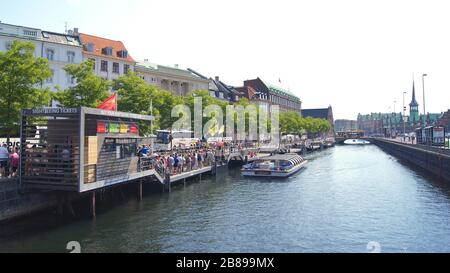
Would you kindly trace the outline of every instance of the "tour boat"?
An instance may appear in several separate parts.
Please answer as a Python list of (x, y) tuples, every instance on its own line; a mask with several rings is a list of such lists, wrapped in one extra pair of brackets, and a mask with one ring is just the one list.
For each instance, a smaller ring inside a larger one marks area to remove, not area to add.
[(344, 144), (349, 145), (366, 145), (371, 144), (370, 142), (365, 140), (359, 139), (349, 139), (345, 141)]
[(304, 159), (300, 156), (296, 154), (276, 154), (276, 155), (265, 157), (249, 164), (243, 166), (242, 171), (242, 176), (255, 177), (279, 177), (281, 178), (288, 177), (296, 173), (302, 169), (308, 161)]

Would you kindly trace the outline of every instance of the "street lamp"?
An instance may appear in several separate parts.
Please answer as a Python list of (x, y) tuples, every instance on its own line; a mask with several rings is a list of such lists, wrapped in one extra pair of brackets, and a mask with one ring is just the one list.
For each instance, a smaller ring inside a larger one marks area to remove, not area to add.
[(406, 123), (406, 118), (405, 111), (406, 113), (405, 98), (405, 94), (408, 92), (403, 92), (403, 142), (405, 142), (406, 138), (406, 126), (405, 121)]
[(398, 127), (397, 129), (398, 124), (396, 122), (396, 111), (395, 113), (396, 109), (396, 102), (398, 101), (394, 100), (394, 106), (393, 110), (394, 109), (393, 113), (394, 123), (394, 129), (395, 135), (397, 135), (397, 131)]
[(424, 115), (424, 119), (425, 119), (423, 123), (426, 125), (426, 114), (425, 99), (425, 92), (424, 79), (427, 75), (428, 74), (424, 74), (422, 75), (423, 91), (423, 103)]

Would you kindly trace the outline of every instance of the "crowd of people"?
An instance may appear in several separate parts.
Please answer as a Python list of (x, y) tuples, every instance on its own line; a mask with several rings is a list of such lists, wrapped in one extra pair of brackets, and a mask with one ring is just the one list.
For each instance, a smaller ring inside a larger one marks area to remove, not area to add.
[[(210, 166), (216, 161), (219, 165), (224, 163), (226, 158), (230, 152), (243, 149), (243, 145), (228, 143), (212, 143), (200, 142), (188, 147), (175, 147), (170, 151), (154, 152), (151, 145), (144, 145), (140, 146), (137, 152), (141, 170), (147, 170), (155, 168), (161, 174), (165, 174), (174, 175), (199, 169)], [(19, 147), (9, 147), (4, 142), (0, 147), (0, 179), (7, 178), (13, 178), (18, 176), (20, 161), (20, 156)], [(250, 158), (256, 156), (256, 153), (249, 153)], [(64, 159), (64, 151), (63, 156)]]
[(18, 176), (18, 171), (20, 162), (19, 149), (18, 147), (8, 147), (8, 145), (4, 143), (0, 146), (0, 179), (7, 178), (14, 178)]
[[(229, 153), (244, 149), (243, 146), (239, 144), (223, 143), (205, 143), (197, 143), (188, 148), (174, 147), (171, 151), (159, 152), (153, 152), (151, 145), (142, 145), (138, 150), (137, 154), (139, 157), (141, 170), (147, 170), (155, 168), (157, 172), (164, 176), (167, 175), (175, 175), (203, 168), (212, 165), (215, 161), (219, 165), (224, 164)], [(256, 152), (249, 152), (249, 159), (258, 156)]]

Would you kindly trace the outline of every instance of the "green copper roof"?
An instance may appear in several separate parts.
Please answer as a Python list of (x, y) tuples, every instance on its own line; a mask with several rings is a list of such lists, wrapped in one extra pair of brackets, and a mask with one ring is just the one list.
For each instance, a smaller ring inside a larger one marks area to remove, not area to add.
[(295, 100), (300, 101), (300, 99), (292, 93), (289, 91), (285, 89), (278, 87), (267, 82), (264, 82), (264, 83), (268, 88), (271, 92), (284, 96), (290, 97), (290, 98)]

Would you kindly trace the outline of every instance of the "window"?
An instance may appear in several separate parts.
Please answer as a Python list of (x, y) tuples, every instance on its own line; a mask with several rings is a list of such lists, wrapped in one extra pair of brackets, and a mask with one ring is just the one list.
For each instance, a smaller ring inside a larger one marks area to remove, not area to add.
[(123, 58), (127, 59), (126, 58), (128, 57), (128, 52), (126, 50), (122, 50), (117, 52), (118, 57)]
[(53, 49), (47, 49), (46, 52), (46, 56), (48, 60), (53, 61), (54, 59), (54, 55), (55, 53)]
[(6, 41), (5, 44), (5, 48), (6, 50), (10, 50), (12, 45), (12, 41)]
[(51, 70), (51, 77), (47, 79), (47, 83), (53, 83), (54, 72), (55, 72), (52, 68)]
[(94, 44), (92, 43), (88, 43), (86, 46), (86, 50), (89, 52), (94, 52)]
[(124, 64), (124, 74), (128, 74), (129, 68), (130, 70), (130, 65), (126, 64)]
[(113, 65), (113, 73), (119, 74), (119, 63), (114, 62)]
[(37, 31), (27, 30), (23, 30), (23, 34), (26, 36), (30, 36), (37, 37)]
[(75, 84), (75, 78), (68, 74), (67, 75), (67, 82), (70, 86), (71, 85)]
[(112, 51), (113, 51), (112, 47), (107, 47), (103, 48), (103, 54), (110, 56), (112, 55)]
[(101, 62), (101, 71), (104, 72), (108, 72), (108, 62), (103, 60)]
[(74, 63), (75, 57), (75, 52), (71, 51), (68, 51), (67, 54), (67, 59), (68, 63)]

